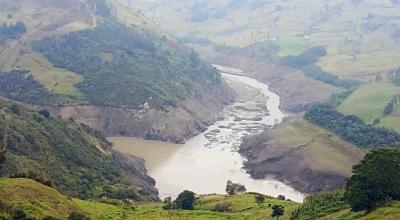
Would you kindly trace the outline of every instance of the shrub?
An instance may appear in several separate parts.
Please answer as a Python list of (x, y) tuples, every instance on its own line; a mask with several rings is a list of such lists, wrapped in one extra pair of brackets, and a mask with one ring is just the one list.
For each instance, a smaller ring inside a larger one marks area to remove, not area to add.
[(68, 220), (90, 220), (90, 218), (85, 215), (81, 213), (76, 212), (72, 212), (72, 214), (71, 212), (68, 218)]
[(213, 210), (213, 211), (220, 212), (231, 212), (232, 210), (232, 204), (227, 202), (223, 202), (223, 203), (216, 204)]

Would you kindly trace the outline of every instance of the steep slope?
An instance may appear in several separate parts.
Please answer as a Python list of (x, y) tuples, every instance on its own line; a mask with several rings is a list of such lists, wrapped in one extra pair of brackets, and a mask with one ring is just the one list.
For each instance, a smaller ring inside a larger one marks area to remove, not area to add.
[[(9, 24), (19, 21), (26, 25), (28, 31), (14, 38), (6, 40), (0, 47), (0, 85), (0, 95), (30, 104), (55, 107), (74, 106), (95, 106), (99, 108), (112, 107), (116, 112), (127, 111), (134, 113), (125, 117), (141, 117), (151, 118), (153, 113), (162, 115), (174, 110), (186, 113), (184, 123), (166, 122), (159, 120), (149, 121), (145, 119), (140, 122), (145, 126), (129, 124), (123, 129), (118, 119), (103, 114), (86, 118), (77, 116), (77, 121), (86, 123), (89, 119), (105, 126), (95, 127), (111, 134), (130, 135), (142, 127), (147, 127), (147, 132), (138, 136), (155, 136), (159, 139), (184, 139), (202, 130), (202, 125), (210, 123), (217, 118), (217, 114), (208, 115), (207, 120), (195, 111), (219, 112), (225, 103), (230, 101), (232, 96), (215, 69), (201, 60), (196, 52), (184, 46), (176, 40), (155, 29), (155, 25), (150, 22), (141, 14), (122, 6), (119, 1), (89, 0), (48, 1), (42, 0), (29, 1), (25, 0), (13, 1), (1, 0), (2, 9), (0, 21)], [(179, 132), (169, 132), (153, 125), (168, 127), (182, 126)], [(181, 105), (184, 101), (194, 102), (193, 106)], [(119, 127), (118, 131), (106, 127)]]
[(0, 131), (1, 149), (0, 176), (23, 177), (33, 178), (46, 184), (53, 186), (67, 195), (83, 198), (100, 198), (104, 196), (114, 198), (122, 197), (138, 200), (157, 199), (157, 192), (154, 187), (155, 181), (146, 174), (143, 160), (136, 158), (122, 155), (113, 151), (111, 145), (102, 134), (84, 125), (78, 125), (71, 120), (67, 121), (52, 116), (45, 110), (38, 112), (27, 110), (18, 104), (4, 99), (0, 99)]

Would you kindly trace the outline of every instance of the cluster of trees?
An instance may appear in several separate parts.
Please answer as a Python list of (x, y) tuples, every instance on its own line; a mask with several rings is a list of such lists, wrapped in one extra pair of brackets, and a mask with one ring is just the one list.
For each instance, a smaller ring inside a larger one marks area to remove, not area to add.
[(320, 58), (326, 55), (326, 49), (323, 47), (314, 47), (305, 51), (301, 54), (297, 56), (287, 56), (282, 58), (280, 62), (282, 64), (294, 68), (300, 69), (307, 75), (315, 79), (326, 83), (345, 88), (350, 88), (358, 85), (358, 82), (353, 80), (341, 79), (334, 75), (321, 69), (320, 67), (316, 65)]
[(225, 190), (228, 195), (231, 196), (238, 194), (240, 194), (246, 192), (246, 187), (244, 185), (237, 183), (231, 182), (233, 181), (228, 180), (226, 186), (226, 190)]
[(323, 104), (316, 104), (309, 109), (304, 116), (307, 120), (324, 128), (338, 135), (343, 139), (352, 143), (359, 147), (367, 147), (372, 148), (388, 146), (395, 147), (400, 147), (400, 134), (392, 130), (384, 128), (378, 128), (368, 124), (365, 124), (359, 117), (352, 115), (345, 115), (337, 111), (329, 105)]
[[(178, 44), (170, 42), (165, 38), (160, 39), (138, 28), (128, 27), (110, 19), (105, 19), (94, 29), (90, 29), (69, 33), (65, 35), (45, 38), (33, 44), (33, 49), (44, 54), (54, 65), (84, 75), (84, 81), (76, 85), (90, 104), (103, 106), (141, 108), (146, 103), (151, 107), (162, 108), (168, 105), (173, 105), (187, 97), (195, 94), (207, 84), (219, 82), (219, 74), (215, 69), (201, 61), (197, 53)], [(104, 59), (104, 54), (107, 54), (108, 59)]]
[(112, 150), (109, 142), (104, 141), (105, 138), (86, 126), (77, 125), (71, 121), (65, 121), (59, 118), (52, 117), (43, 110), (39, 112), (31, 111), (4, 99), (0, 99), (0, 113), (1, 143), (5, 145), (4, 159), (0, 165), (0, 176), (13, 177), (25, 177), (34, 179), (44, 184), (54, 187), (61, 192), (67, 195), (85, 199), (106, 197), (114, 199), (122, 199), (145, 200), (143, 193), (134, 186), (122, 184), (122, 165), (112, 157), (101, 152), (97, 147), (102, 147), (106, 151)]
[(385, 107), (383, 113), (384, 117), (385, 116), (392, 114), (397, 108), (399, 104), (400, 100), (400, 94), (396, 95), (391, 99), (391, 100)]
[(0, 43), (1, 43), (8, 39), (15, 39), (19, 38), (21, 34), (25, 33), (27, 30), (27, 29), (24, 23), (19, 21), (14, 24), (10, 24), (2, 23), (2, 25), (0, 25)]
[(195, 193), (191, 191), (186, 190), (181, 193), (178, 196), (175, 201), (172, 201), (172, 198), (170, 197), (165, 198), (164, 200), (164, 204), (163, 209), (168, 210), (178, 209), (185, 210), (193, 210), (196, 200)]
[(393, 200), (400, 200), (400, 150), (396, 149), (374, 149), (366, 155), (364, 159), (358, 164), (353, 167), (353, 174), (346, 184), (346, 191), (344, 196), (351, 206), (353, 211), (371, 210), (377, 207), (382, 206)]

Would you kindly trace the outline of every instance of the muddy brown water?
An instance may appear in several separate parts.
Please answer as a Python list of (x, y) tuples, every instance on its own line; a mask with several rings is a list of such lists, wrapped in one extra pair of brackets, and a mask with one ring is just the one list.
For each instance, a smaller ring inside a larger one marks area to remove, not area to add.
[(238, 100), (225, 108), (221, 115), (223, 119), (210, 126), (208, 130), (190, 139), (183, 145), (125, 137), (110, 137), (109, 140), (114, 143), (114, 147), (121, 152), (141, 157), (145, 159), (148, 172), (156, 181), (156, 186), (159, 190), (161, 199), (170, 196), (175, 197), (185, 189), (201, 194), (219, 193), (224, 194), (227, 180), (231, 180), (245, 185), (248, 191), (262, 193), (273, 196), (283, 195), (292, 200), (302, 202), (304, 195), (285, 184), (272, 178), (267, 178), (260, 180), (252, 179), (242, 168), (244, 159), (238, 152), (239, 146), (246, 136), (260, 133), (265, 129), (280, 123), (285, 116), (279, 108), (279, 96), (268, 90), (268, 86), (256, 80), (242, 75), (240, 70), (218, 66), (216, 66), (221, 72), (224, 78), (239, 95)]

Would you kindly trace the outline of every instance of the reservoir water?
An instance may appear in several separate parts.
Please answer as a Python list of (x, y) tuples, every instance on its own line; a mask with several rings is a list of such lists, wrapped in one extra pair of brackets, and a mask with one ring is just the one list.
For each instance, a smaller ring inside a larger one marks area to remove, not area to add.
[(155, 141), (151, 141), (138, 138), (116, 137), (109, 138), (114, 144), (115, 149), (125, 153), (145, 158), (148, 172), (157, 182), (156, 186), (159, 190), (161, 199), (167, 196), (175, 197), (185, 189), (201, 194), (208, 194), (212, 193), (225, 194), (225, 183), (229, 180), (246, 185), (247, 191), (262, 193), (273, 196), (283, 195), (292, 200), (301, 202), (305, 196), (291, 187), (279, 181), (269, 178), (254, 180), (242, 169), (244, 159), (238, 152), (239, 147), (246, 136), (260, 133), (264, 130), (281, 122), (285, 116), (279, 108), (280, 99), (278, 95), (268, 90), (268, 86), (254, 79), (242, 75), (240, 70), (220, 66), (216, 66), (221, 72), (222, 76), (237, 93), (238, 97), (234, 103), (226, 107), (221, 114), (222, 120), (212, 125), (204, 132), (188, 140), (185, 144), (181, 145)]

